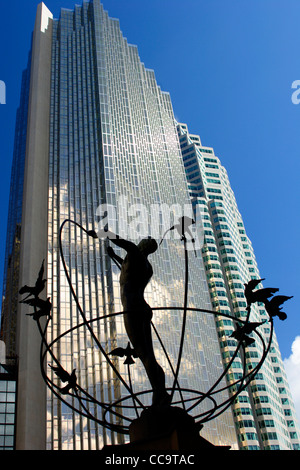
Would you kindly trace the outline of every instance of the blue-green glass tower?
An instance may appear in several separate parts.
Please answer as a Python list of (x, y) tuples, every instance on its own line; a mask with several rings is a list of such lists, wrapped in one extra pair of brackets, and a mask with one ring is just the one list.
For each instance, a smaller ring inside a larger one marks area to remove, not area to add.
[[(225, 169), (211, 147), (203, 145), (199, 135), (191, 134), (186, 123), (177, 123), (182, 156), (194, 208), (200, 208), (205, 237), (202, 249), (202, 254), (213, 308), (220, 313), (229, 314), (234, 318), (241, 319), (245, 318), (247, 305), (244, 292), (245, 286), (249, 279), (261, 279), (253, 248), (249, 238)], [(232, 407), (237, 430), (240, 449), (255, 450), (269, 450), (292, 449), (299, 450), (299, 428), (293, 402), (277, 340), (274, 333), (269, 354), (256, 377), (234, 402)], [(234, 323), (229, 318), (217, 318), (216, 323), (224, 365), (228, 362), (235, 352), (236, 344), (231, 336), (234, 330)], [(260, 334), (267, 340), (270, 334), (270, 327), (267, 321), (268, 316), (263, 303), (252, 305), (251, 319), (261, 323)], [(261, 345), (256, 341), (248, 347), (245, 355), (248, 366), (252, 368), (256, 366), (262, 351)], [(241, 361), (236, 359), (226, 377), (228, 384), (233, 383), (240, 375), (243, 369)]]

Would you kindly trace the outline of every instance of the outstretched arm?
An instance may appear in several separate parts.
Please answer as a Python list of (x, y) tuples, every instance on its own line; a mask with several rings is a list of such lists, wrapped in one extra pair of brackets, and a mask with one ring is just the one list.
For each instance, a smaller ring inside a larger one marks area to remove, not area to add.
[(112, 247), (108, 246), (107, 249), (107, 253), (110, 257), (116, 264), (121, 270), (122, 262), (123, 264), (123, 259), (115, 253)]
[(138, 248), (137, 247), (134, 243), (127, 240), (122, 239), (120, 236), (108, 230), (103, 230), (103, 229), (98, 232), (98, 237), (100, 238), (104, 238), (108, 239), (113, 243), (119, 247), (124, 249), (129, 253), (139, 252)]

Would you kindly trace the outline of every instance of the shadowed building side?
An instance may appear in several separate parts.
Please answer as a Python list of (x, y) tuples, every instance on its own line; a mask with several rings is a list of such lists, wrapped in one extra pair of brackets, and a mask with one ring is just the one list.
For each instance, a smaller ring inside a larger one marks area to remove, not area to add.
[[(52, 15), (44, 4), (39, 4), (37, 12), (32, 45), (31, 76), (28, 115), (23, 201), (21, 232), (20, 271), (19, 287), (36, 279), (36, 273), (40, 270), (41, 260), (47, 259), (47, 228), (48, 188), (46, 184), (49, 164), (49, 127), (50, 81), (52, 25)], [(40, 362), (39, 358), (40, 342), (35, 326), (26, 315), (25, 306), (19, 303), (17, 331), (17, 351), (19, 358), (18, 396), (17, 415), (17, 433), (16, 446), (17, 450), (41, 450), (46, 448), (46, 388), (40, 372)]]

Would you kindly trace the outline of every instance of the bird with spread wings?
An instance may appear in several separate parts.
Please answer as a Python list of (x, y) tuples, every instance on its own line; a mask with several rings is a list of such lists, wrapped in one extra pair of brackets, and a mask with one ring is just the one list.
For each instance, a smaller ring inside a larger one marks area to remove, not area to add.
[(31, 287), (26, 285), (22, 287), (19, 291), (19, 295), (20, 293), (22, 295), (27, 293), (28, 294), (26, 298), (22, 300), (24, 301), (31, 296), (38, 297), (40, 293), (44, 290), (47, 280), (48, 279), (43, 279), (44, 273), (44, 259), (43, 262), (39, 272), (37, 280), (34, 286)]
[(71, 389), (76, 390), (77, 377), (76, 376), (76, 369), (73, 369), (72, 373), (70, 374), (66, 371), (65, 371), (61, 365), (55, 366), (51, 366), (49, 363), (49, 366), (55, 373), (59, 379), (63, 382), (67, 382), (67, 385), (63, 387), (59, 388), (60, 392), (65, 395), (69, 393)]
[(45, 260), (43, 260), (41, 267), (39, 271), (37, 281), (36, 279), (35, 285), (31, 287), (27, 285), (23, 286), (19, 291), (20, 295), (27, 294), (27, 296), (22, 300), (20, 302), (34, 307), (34, 312), (27, 314), (28, 316), (32, 316), (35, 321), (39, 320), (43, 316), (48, 316), (51, 318), (50, 314), (52, 309), (52, 304), (49, 296), (46, 301), (38, 297), (44, 289), (47, 281), (47, 279), (44, 279), (44, 264)]

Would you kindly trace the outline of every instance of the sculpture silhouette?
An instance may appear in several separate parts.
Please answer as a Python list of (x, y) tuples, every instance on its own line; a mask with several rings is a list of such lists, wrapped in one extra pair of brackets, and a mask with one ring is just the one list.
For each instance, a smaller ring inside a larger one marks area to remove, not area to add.
[(48, 316), (51, 318), (50, 314), (52, 309), (52, 304), (49, 297), (47, 300), (43, 300), (39, 298), (30, 299), (22, 301), (19, 303), (24, 303), (34, 307), (35, 311), (33, 313), (27, 314), (25, 315), (32, 316), (34, 320), (38, 320), (39, 319), (43, 316)]
[(192, 242), (194, 242), (195, 241), (189, 228), (191, 225), (196, 224), (194, 220), (186, 216), (182, 216), (179, 220), (178, 223), (168, 229), (164, 234), (162, 239), (160, 243), (161, 244), (164, 239), (166, 234), (170, 231), (175, 230), (177, 231), (182, 240), (185, 238), (185, 234), (188, 233)]
[(133, 357), (137, 357), (135, 350), (131, 348), (129, 341), (126, 349), (119, 347), (110, 352), (109, 354), (115, 356), (121, 357), (125, 357), (126, 358), (124, 362), (124, 364), (129, 364), (127, 365), (134, 364), (135, 362), (133, 358)]
[(18, 292), (22, 295), (26, 293), (28, 294), (26, 298), (23, 301), (29, 297), (33, 295), (36, 299), (38, 297), (40, 293), (44, 290), (47, 280), (43, 279), (44, 273), (44, 260), (41, 266), (37, 280), (34, 286), (32, 287), (26, 285), (22, 287)]
[(269, 301), (270, 300), (265, 301), (265, 308), (268, 313), (271, 317), (278, 316), (280, 320), (285, 320), (287, 317), (286, 313), (282, 311), (281, 305), (288, 300), (292, 298), (293, 298), (293, 296), (289, 296), (279, 295), (274, 297)]
[(72, 373), (70, 374), (66, 371), (59, 365), (56, 367), (49, 364), (49, 366), (55, 373), (59, 379), (63, 382), (68, 384), (64, 387), (60, 388), (60, 392), (65, 395), (69, 393), (71, 389), (75, 390), (77, 385), (76, 369), (73, 369)]
[(39, 296), (45, 288), (47, 279), (43, 279), (44, 275), (44, 264), (45, 260), (43, 260), (35, 285), (31, 287), (27, 285), (20, 288), (19, 295), (28, 294), (24, 299), (19, 302), (34, 307), (34, 312), (26, 315), (32, 316), (34, 320), (38, 321), (41, 317), (46, 316), (51, 317), (52, 304), (49, 297), (45, 300), (39, 298)]
[(161, 245), (166, 235), (169, 231), (176, 230), (181, 239), (187, 241), (186, 234), (188, 234), (191, 242), (193, 243), (195, 256), (197, 257), (195, 246), (195, 239), (194, 239), (189, 227), (197, 222), (194, 221), (196, 220), (190, 219), (192, 218), (186, 216), (182, 216), (179, 220), (178, 223), (169, 228), (164, 234), (160, 243), (160, 245)]
[[(40, 354), (40, 364), (43, 377), (48, 387), (66, 405), (83, 416), (113, 431), (141, 439), (141, 427), (152, 435), (162, 434), (165, 422), (176, 417), (176, 425), (181, 412), (193, 419), (196, 426), (197, 436), (203, 424), (215, 418), (225, 411), (248, 386), (261, 368), (271, 348), (273, 335), (273, 317), (278, 316), (281, 321), (288, 317), (281, 309), (281, 305), (292, 297), (279, 295), (272, 297), (278, 288), (254, 290), (263, 279), (250, 280), (245, 286), (248, 314), (245, 321), (225, 313), (193, 307), (189, 309), (184, 302), (183, 307), (149, 307), (144, 298), (144, 291), (153, 273), (151, 265), (148, 260), (149, 255), (158, 249), (156, 242), (150, 238), (137, 245), (126, 241), (106, 230), (98, 234), (93, 230), (87, 230), (76, 222), (66, 219), (61, 226), (59, 240), (60, 254), (66, 277), (74, 300), (81, 315), (83, 322), (65, 331), (48, 343), (47, 327), (51, 322), (50, 314), (52, 306), (49, 298), (45, 300), (39, 299), (38, 295), (45, 287), (46, 281), (43, 277), (44, 261), (42, 265), (36, 284), (32, 287), (25, 286), (20, 289), (20, 294), (30, 294), (21, 302), (34, 307), (34, 314), (29, 314), (36, 322), (42, 338)], [(237, 322), (236, 329), (230, 336), (239, 341), (236, 349), (220, 376), (207, 392), (181, 388), (177, 380), (184, 337), (184, 317), (176, 371), (174, 369), (157, 331), (151, 321), (152, 313), (157, 310), (179, 310), (212, 314), (216, 317), (220, 316)], [(73, 223), (92, 238), (107, 238), (128, 252), (124, 260), (116, 254), (112, 248), (108, 246), (108, 252), (121, 271), (120, 283), (124, 312), (113, 313), (88, 320), (74, 290), (63, 253), (62, 232), (66, 223)], [(60, 350), (60, 341), (71, 333), (85, 327), (115, 374), (129, 394), (108, 403), (100, 402), (77, 383), (76, 368), (70, 373), (64, 370), (54, 353)], [(126, 348), (115, 348), (109, 355), (124, 357), (129, 379), (128, 385), (117, 368), (111, 361), (94, 332), (91, 323), (95, 321), (99, 321), (123, 314), (128, 335), (135, 349), (128, 344)], [(220, 380), (226, 376), (240, 350), (245, 357), (245, 348), (253, 343), (255, 339), (248, 336), (253, 333), (262, 344), (260, 361), (250, 368), (244, 360), (243, 373), (226, 387), (219, 389)], [(139, 398), (152, 390), (134, 392), (131, 384), (130, 369), (135, 357), (140, 357), (144, 364), (153, 389), (153, 404), (169, 406), (149, 408)], [(174, 376), (174, 384), (170, 395), (166, 392), (164, 372), (156, 361), (154, 354), (150, 326), (154, 329)], [(263, 302), (270, 318), (266, 320), (270, 326), (270, 332), (266, 337), (256, 329), (265, 322), (249, 322), (251, 303)], [(57, 366), (49, 365), (58, 378), (67, 384), (63, 387), (58, 387), (48, 376), (44, 367), (48, 353)], [(177, 386), (184, 409), (171, 406), (171, 398)], [(92, 403), (103, 410), (103, 418), (99, 420), (99, 415), (93, 416), (86, 406)], [(216, 399), (216, 394), (230, 389), (233, 393), (225, 401)], [(184, 218), (181, 218), (182, 225), (178, 224), (170, 229), (183, 229), (180, 233), (185, 244)], [(133, 421), (124, 412), (135, 409), (138, 419)], [(188, 275), (187, 250), (185, 249), (186, 280), (184, 285), (188, 286)], [(45, 315), (49, 316), (45, 329), (40, 323), (40, 317)], [(56, 389), (63, 395), (72, 395), (72, 403), (57, 395)], [(199, 413), (194, 419), (188, 413), (194, 409)], [(133, 400), (133, 405), (122, 406), (128, 400)], [(182, 392), (189, 392), (186, 400)], [(113, 421), (113, 416), (117, 417), (117, 422)], [(206, 406), (207, 401), (212, 404)], [(133, 430), (132, 425), (137, 422)]]
[(142, 362), (144, 366), (153, 390), (153, 405), (168, 405), (172, 399), (165, 389), (165, 375), (163, 370), (156, 360), (153, 347), (151, 328), (151, 321), (153, 313), (151, 308), (145, 300), (144, 296), (144, 292), (153, 274), (152, 266), (148, 260), (148, 256), (156, 251), (158, 247), (157, 242), (150, 237), (141, 241), (138, 245), (123, 239), (111, 232), (104, 230), (98, 234), (99, 238), (107, 238), (116, 245), (125, 250), (127, 254), (124, 259), (120, 258), (110, 246), (107, 251), (110, 257), (114, 260), (121, 270), (120, 279), (121, 300), (124, 310), (124, 322), (127, 334), (133, 346), (135, 354)]
[(280, 289), (276, 288), (265, 288), (259, 289), (255, 291), (253, 289), (262, 281), (266, 279), (252, 279), (254, 280), (250, 280), (247, 284), (244, 284), (245, 288), (244, 293), (247, 301), (247, 305), (249, 306), (253, 303), (258, 302), (263, 302), (263, 303), (275, 293)]
[(264, 323), (265, 322), (247, 322), (242, 328), (238, 325), (236, 326), (236, 330), (229, 336), (238, 340), (239, 341), (244, 341), (247, 346), (254, 343), (255, 339), (251, 338), (247, 335), (252, 333), (256, 328)]

